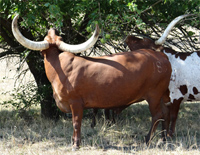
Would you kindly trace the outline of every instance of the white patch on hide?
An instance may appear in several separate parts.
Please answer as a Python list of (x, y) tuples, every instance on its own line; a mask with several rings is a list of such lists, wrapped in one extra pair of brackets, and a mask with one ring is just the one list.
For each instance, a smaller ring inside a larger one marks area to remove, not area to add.
[[(195, 100), (200, 100), (200, 93), (196, 94), (194, 94), (193, 89), (193, 87), (196, 87), (200, 92), (200, 58), (197, 54), (196, 52), (192, 53), (191, 55), (187, 56), (185, 60), (180, 59), (180, 57), (175, 57), (176, 55), (163, 51), (168, 57), (172, 67), (172, 73), (169, 86), (170, 94), (170, 98), (173, 103), (174, 98), (175, 99), (177, 100), (182, 97), (183, 97), (183, 101), (185, 101), (189, 100), (189, 95), (192, 94), (195, 98)], [(184, 96), (181, 92), (180, 89), (179, 89), (181, 85), (186, 85), (187, 87), (187, 92)]]
[(60, 94), (61, 93), (59, 89), (56, 88), (58, 87), (54, 88), (56, 87), (52, 87), (53, 89), (53, 95), (56, 102), (56, 104), (60, 110), (66, 113), (71, 113), (71, 109), (68, 103), (63, 101), (62, 95), (61, 97)]

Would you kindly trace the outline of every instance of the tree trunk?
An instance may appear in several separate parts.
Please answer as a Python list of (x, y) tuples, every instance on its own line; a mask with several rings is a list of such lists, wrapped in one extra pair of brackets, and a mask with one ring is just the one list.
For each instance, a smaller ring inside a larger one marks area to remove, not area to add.
[[(27, 63), (31, 72), (32, 73), (37, 84), (39, 95), (40, 93), (41, 113), (42, 117), (48, 118), (49, 119), (58, 119), (61, 113), (58, 109), (53, 98), (53, 95), (51, 85), (47, 78), (45, 73), (43, 61), (38, 51), (31, 51), (26, 60)], [(0, 57), (3, 57), (10, 54), (19, 54), (19, 56), (21, 52), (25, 50), (25, 48), (21, 46), (16, 42), (14, 41), (14, 37), (13, 37), (10, 25), (12, 21), (11, 18), (7, 19), (6, 20), (1, 17), (0, 18), (0, 34), (8, 45), (14, 48), (15, 50), (10, 49), (6, 52), (1, 52)], [(27, 38), (29, 38), (32, 40), (34, 39), (30, 31), (29, 31), (25, 29), (21, 29), (22, 34)]]
[(57, 107), (53, 98), (53, 94), (51, 85), (46, 76), (43, 61), (38, 51), (31, 51), (29, 55), (26, 60), (30, 70), (34, 77), (37, 84), (38, 90), (38, 92), (40, 96), (41, 102), (40, 100), (41, 106), (41, 116), (45, 118), (52, 119), (58, 119), (61, 113)]

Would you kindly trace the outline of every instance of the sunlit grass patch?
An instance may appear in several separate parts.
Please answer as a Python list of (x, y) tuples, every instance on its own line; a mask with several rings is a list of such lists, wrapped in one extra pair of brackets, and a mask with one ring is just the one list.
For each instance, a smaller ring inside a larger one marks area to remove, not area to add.
[(92, 112), (89, 110), (84, 113), (84, 118), (82, 124), (81, 137), (82, 141), (80, 150), (75, 153), (71, 152), (71, 146), (72, 142), (71, 139), (73, 132), (73, 130), (71, 118), (62, 118), (57, 121), (48, 120), (40, 117), (40, 107), (33, 107), (28, 111), (20, 113), (11, 108), (6, 108), (1, 106), (0, 117), (0, 151), (4, 154), (45, 154), (51, 155), (66, 154), (183, 154), (183, 155), (192, 153), (199, 154), (200, 152), (200, 126), (199, 119), (200, 103), (186, 103), (181, 106), (179, 117), (177, 121), (175, 137), (171, 138), (168, 138), (166, 143), (163, 143), (160, 139), (161, 130), (160, 125), (150, 147), (147, 147), (145, 143), (145, 136), (149, 131), (151, 123), (151, 116), (148, 108), (148, 104), (143, 103), (141, 104), (135, 104), (126, 109), (116, 117), (116, 124), (109, 124), (105, 121), (105, 117), (100, 113), (97, 119), (97, 124), (93, 130), (90, 126), (91, 124), (91, 119), (87, 114)]

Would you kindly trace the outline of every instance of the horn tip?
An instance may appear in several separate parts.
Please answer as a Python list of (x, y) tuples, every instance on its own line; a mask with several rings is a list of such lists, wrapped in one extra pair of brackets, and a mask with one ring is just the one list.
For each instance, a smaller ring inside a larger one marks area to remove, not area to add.
[(14, 18), (14, 19), (18, 19), (19, 18), (19, 14), (17, 12)]
[(155, 45), (162, 45), (164, 43), (158, 40), (156, 42), (155, 40)]
[(100, 31), (98, 24), (96, 24), (95, 36), (98, 36)]
[(19, 17), (19, 14), (16, 14), (14, 18), (13, 19), (12, 24), (15, 28), (17, 25), (17, 21)]

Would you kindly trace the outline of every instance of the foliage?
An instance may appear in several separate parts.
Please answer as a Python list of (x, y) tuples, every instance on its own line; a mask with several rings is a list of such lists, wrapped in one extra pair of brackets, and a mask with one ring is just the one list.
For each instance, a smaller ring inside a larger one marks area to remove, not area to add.
[[(197, 15), (187, 20), (182, 20), (171, 33), (173, 39), (168, 39), (166, 45), (171, 47), (175, 46), (181, 50), (179, 51), (194, 51), (199, 49), (198, 35), (192, 30), (188, 30), (189, 26), (198, 30), (200, 29), (200, 18), (199, 14), (200, 8), (199, 0), (186, 1), (178, 0), (96, 0), (39, 0), (41, 1), (35, 0), (0, 0), (0, 47), (4, 49), (4, 51), (0, 53), (0, 58), (9, 55), (20, 55), (23, 61), (25, 59), (36, 81), (38, 87), (47, 85), (47, 83), (43, 83), (38, 73), (44, 73), (44, 69), (40, 60), (39, 55), (25, 49), (14, 40), (10, 26), (12, 19), (16, 13), (20, 13), (20, 18), (19, 23), (23, 34), (32, 40), (42, 40), (50, 27), (55, 27), (60, 31), (64, 41), (68, 43), (76, 44), (85, 41), (91, 34), (94, 29), (96, 23), (98, 23), (101, 29), (101, 34), (99, 40), (90, 53), (83, 53), (83, 55), (89, 55), (92, 53), (96, 55), (110, 54), (112, 52), (118, 52), (125, 51), (123, 44), (124, 40), (128, 34), (133, 34), (157, 39), (163, 32), (169, 22), (179, 15), (186, 14), (195, 14)], [(29, 51), (30, 55), (26, 56)]]
[(5, 92), (4, 95), (9, 94), (12, 98), (10, 100), (2, 102), (1, 104), (7, 106), (5, 107), (12, 105), (14, 109), (20, 112), (28, 109), (33, 105), (37, 105), (41, 99), (39, 98), (42, 97), (38, 94), (37, 93), (37, 88), (33, 82), (30, 82), (25, 85), (21, 85), (19, 88), (15, 88), (12, 92)]
[[(74, 32), (70, 32), (72, 33), (72, 37), (68, 38), (68, 36), (64, 37), (67, 42), (71, 42), (76, 41), (75, 37), (77, 37), (77, 32), (83, 36), (87, 35), (88, 33), (92, 31), (94, 27), (94, 23), (98, 23), (101, 29), (101, 42), (104, 43), (111, 41), (118, 41), (122, 42), (126, 36), (130, 31), (149, 36), (151, 36), (152, 31), (148, 28), (155, 27), (155, 23), (162, 27), (165, 28), (169, 22), (176, 17), (182, 14), (191, 13), (199, 13), (199, 9), (200, 5), (198, 0), (189, 1), (175, 0), (154, 0), (150, 1), (146, 0), (145, 1), (139, 0), (91, 0), (93, 1), (87, 0), (68, 0), (70, 1), (58, 0), (51, 1), (49, 0), (41, 1), (33, 0), (29, 1), (23, 0), (19, 1), (15, 0), (8, 1), (1, 1), (0, 5), (1, 7), (1, 16), (5, 18), (13, 17), (17, 11), (23, 19), (21, 25), (30, 30), (36, 39), (44, 36), (47, 31), (48, 27), (55, 27), (63, 33), (67, 33), (66, 31), (69, 25)], [(187, 22), (193, 27), (199, 28), (199, 22), (189, 21)]]

